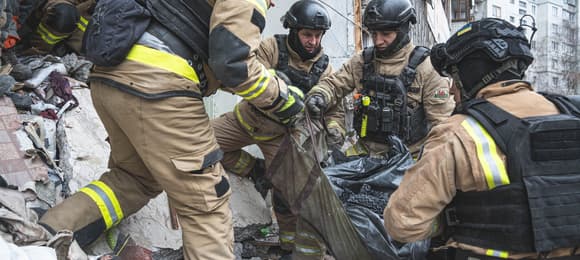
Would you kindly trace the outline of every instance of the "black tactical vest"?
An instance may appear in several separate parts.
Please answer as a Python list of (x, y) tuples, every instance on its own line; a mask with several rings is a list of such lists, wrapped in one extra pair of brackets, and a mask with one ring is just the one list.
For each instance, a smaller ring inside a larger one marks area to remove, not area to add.
[(447, 220), (446, 235), (459, 242), (490, 249), (519, 252), (545, 252), (557, 248), (575, 247), (580, 246), (580, 112), (563, 96), (546, 95), (556, 105), (562, 114), (556, 115), (531, 117), (520, 119), (482, 99), (471, 100), (455, 112), (469, 115), (475, 119), (486, 129), (507, 158), (507, 171), (510, 183), (488, 191), (478, 192), (458, 192), (452, 202), (444, 211)]
[(287, 47), (287, 35), (275, 35), (277, 43), (278, 49), (278, 62), (276, 68), (276, 70), (280, 71), (287, 75), (291, 81), (293, 85), (299, 87), (305, 94), (319, 81), (321, 76), (327, 68), (329, 64), (329, 59), (327, 55), (323, 54), (313, 65), (309, 73), (302, 71), (296, 69), (289, 66), (289, 53)]
[(154, 18), (147, 30), (170, 47), (174, 52), (188, 61), (195, 70), (200, 81), (200, 88), (203, 96), (207, 95), (207, 81), (206, 76), (203, 70), (203, 64), (208, 61), (209, 25), (210, 19), (213, 8), (206, 0), (190, 0), (186, 1), (176, 0), (138, 0), (144, 2)]
[(155, 19), (176, 35), (193, 50), (205, 60), (208, 60), (209, 24), (211, 15), (213, 8), (206, 0), (190, 0), (186, 1), (178, 0), (145, 0), (147, 8)]
[(361, 81), (363, 88), (361, 92), (362, 98), (355, 100), (355, 107), (354, 126), (361, 138), (365, 138), (373, 141), (383, 143), (387, 142), (387, 136), (392, 134), (396, 135), (400, 138), (407, 144), (411, 144), (420, 140), (427, 135), (430, 129), (430, 125), (426, 118), (422, 102), (415, 108), (409, 107), (407, 92), (418, 93), (420, 89), (411, 87), (416, 75), (416, 69), (429, 55), (429, 49), (425, 47), (417, 46), (411, 54), (407, 65), (403, 70), (400, 75), (381, 75), (376, 73), (373, 62), (374, 54), (374, 47), (365, 48), (363, 52), (364, 65), (363, 66), (363, 77)]

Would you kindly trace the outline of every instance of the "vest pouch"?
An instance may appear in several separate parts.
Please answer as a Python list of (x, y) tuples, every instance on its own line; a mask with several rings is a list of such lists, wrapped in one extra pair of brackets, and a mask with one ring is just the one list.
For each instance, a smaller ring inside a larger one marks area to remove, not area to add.
[(528, 196), (532, 225), (534, 232), (535, 247), (537, 251), (549, 251), (553, 249), (578, 246), (580, 239), (580, 174), (578, 170), (580, 166), (580, 118), (568, 115), (561, 114), (556, 116), (531, 118), (526, 120), (529, 125), (530, 159), (523, 167), (522, 175)]
[(150, 12), (143, 6), (136, 2), (136, 0), (99, 0), (97, 3), (86, 30), (83, 38), (82, 51), (87, 58), (96, 65), (107, 67), (115, 66), (124, 61), (132, 47), (144, 33), (150, 22), (151, 16)]

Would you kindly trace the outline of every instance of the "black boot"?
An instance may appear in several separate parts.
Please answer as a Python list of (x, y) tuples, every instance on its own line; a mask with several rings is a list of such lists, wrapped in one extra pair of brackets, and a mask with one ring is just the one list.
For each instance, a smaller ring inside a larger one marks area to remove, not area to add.
[(252, 169), (250, 170), (249, 175), (250, 179), (254, 182), (255, 189), (260, 193), (263, 198), (265, 198), (268, 192), (272, 187), (270, 180), (268, 180), (265, 176), (265, 161), (262, 159), (256, 159), (256, 160)]

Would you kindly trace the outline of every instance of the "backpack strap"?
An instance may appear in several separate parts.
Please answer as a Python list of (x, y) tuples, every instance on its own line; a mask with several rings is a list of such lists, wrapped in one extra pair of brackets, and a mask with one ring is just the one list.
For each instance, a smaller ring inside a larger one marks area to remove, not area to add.
[(373, 63), (374, 51), (374, 47), (368, 47), (363, 50), (362, 56), (363, 58), (363, 76), (361, 80), (361, 83), (367, 82), (370, 78), (375, 72), (374, 64)]
[(542, 92), (538, 92), (555, 105), (562, 114), (566, 114), (571, 115), (576, 117), (580, 117), (580, 96), (566, 96), (558, 94)]
[(410, 89), (411, 86), (416, 76), (416, 69), (430, 54), (430, 49), (422, 46), (416, 46), (410, 55), (408, 63), (399, 76), (405, 87), (409, 92), (417, 93), (420, 89)]
[(276, 66), (276, 70), (279, 70), (284, 72), (288, 70), (289, 58), (289, 53), (287, 47), (287, 35), (284, 35), (278, 34), (274, 36), (276, 40), (278, 49), (278, 61)]

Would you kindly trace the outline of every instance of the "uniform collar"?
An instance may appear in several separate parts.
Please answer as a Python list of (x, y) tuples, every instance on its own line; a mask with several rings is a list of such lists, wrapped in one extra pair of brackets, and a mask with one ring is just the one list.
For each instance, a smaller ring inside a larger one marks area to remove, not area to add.
[(402, 62), (407, 60), (408, 55), (410, 52), (414, 47), (414, 45), (410, 42), (409, 42), (402, 48), (390, 56), (386, 58), (380, 58), (376, 57), (376, 54), (374, 57), (375, 61), (385, 64), (394, 64)]
[(521, 91), (533, 91), (533, 88), (529, 82), (521, 80), (510, 80), (506, 81), (502, 81), (487, 86), (480, 90), (476, 96), (477, 98), (481, 98), (486, 99), (492, 97), (513, 93)]
[(297, 60), (304, 63), (313, 63), (320, 59), (324, 53), (324, 49), (321, 45), (321, 48), (318, 54), (312, 58), (304, 61), (302, 61), (302, 59), (298, 53), (292, 48), (288, 42), (289, 38), (290, 37), (286, 37), (286, 46), (289, 53), (289, 57), (294, 60)]

